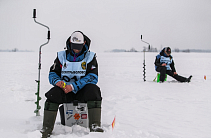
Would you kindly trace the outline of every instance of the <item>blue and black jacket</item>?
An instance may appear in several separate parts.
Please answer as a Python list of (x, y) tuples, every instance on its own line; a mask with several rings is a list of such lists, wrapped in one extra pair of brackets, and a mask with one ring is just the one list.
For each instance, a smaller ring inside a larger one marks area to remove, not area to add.
[[(78, 80), (76, 76), (72, 78), (76, 81), (74, 81), (71, 83), (74, 88), (73, 92), (76, 93), (81, 89), (87, 84), (97, 84), (98, 80), (98, 64), (96, 59), (96, 55), (95, 54), (93, 58), (86, 66), (86, 71), (85, 76), (83, 76)], [(74, 53), (74, 52), (70, 47), (70, 36), (67, 40), (66, 45), (68, 49), (69, 50), (65, 50), (64, 54), (66, 54), (65, 56), (67, 61), (72, 62), (80, 62), (85, 58), (87, 53), (89, 53), (89, 49), (91, 41), (85, 34), (84, 37), (84, 38), (86, 42), (81, 52), (79, 53)], [(49, 78), (49, 83), (55, 86), (57, 82), (58, 82), (64, 79), (62, 77), (61, 79), (62, 66), (63, 68), (64, 64), (61, 64), (59, 58), (57, 53), (57, 57), (54, 62), (54, 64), (50, 67)]]
[(176, 72), (176, 70), (174, 66), (174, 64), (173, 57), (171, 55), (167, 56), (164, 51), (165, 49), (165, 47), (162, 51), (161, 49), (161, 52), (157, 55), (154, 63), (155, 65), (155, 71), (159, 66), (160, 68), (162, 64), (165, 63), (167, 64), (166, 68), (168, 69), (166, 70), (172, 70), (172, 72)]

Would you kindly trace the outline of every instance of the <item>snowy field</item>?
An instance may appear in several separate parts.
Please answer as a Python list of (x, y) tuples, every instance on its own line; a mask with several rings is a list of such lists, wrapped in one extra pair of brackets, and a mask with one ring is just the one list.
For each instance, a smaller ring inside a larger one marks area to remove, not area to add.
[[(169, 76), (166, 82), (161, 84), (152, 82), (156, 75), (154, 68), (154, 62), (155, 56), (159, 53), (146, 53), (146, 82), (143, 81), (143, 53), (137, 53), (97, 53), (97, 58), (99, 66), (99, 80), (98, 84), (101, 89), (103, 98), (102, 111), (102, 124), (106, 131), (105, 133), (92, 133), (86, 134), (87, 130), (79, 126), (67, 127), (60, 125), (60, 117), (58, 113), (52, 138), (67, 138), (71, 137), (96, 138), (162, 138), (211, 138), (211, 60), (211, 53), (173, 53), (173, 55), (176, 66), (177, 73), (186, 77), (193, 75), (191, 83), (182, 83), (174, 82)], [(53, 63), (56, 56), (56, 52), (49, 52), (45, 49), (42, 55), (41, 84), (40, 94), (42, 98), (40, 102), (41, 108), (41, 117), (36, 117), (34, 111), (37, 107), (34, 103), (36, 99), (37, 84), (35, 81), (38, 77), (38, 52), (0, 52), (0, 74), (1, 78), (0, 81), (1, 85), (0, 108), (1, 112), (0, 117), (0, 130), (1, 138), (38, 138), (41, 136), (39, 132), (42, 126), (43, 110), (43, 105), (46, 99), (44, 95), (52, 86), (48, 83), (48, 74), (49, 68)], [(116, 124), (112, 132), (111, 124), (114, 118), (116, 115)], [(206, 80), (203, 78), (206, 74)]]

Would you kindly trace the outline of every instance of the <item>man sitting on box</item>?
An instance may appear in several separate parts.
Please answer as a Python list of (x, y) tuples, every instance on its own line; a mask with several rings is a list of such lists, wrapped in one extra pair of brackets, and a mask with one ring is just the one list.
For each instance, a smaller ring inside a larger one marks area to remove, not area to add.
[[(67, 50), (58, 52), (57, 57), (54, 62), (50, 69), (49, 76), (49, 81), (54, 87), (49, 90), (45, 95), (47, 99), (45, 103), (44, 112), (43, 127), (41, 132), (42, 134), (42, 138), (45, 138), (49, 136), (53, 130), (58, 109), (59, 105), (65, 103), (72, 102), (76, 100), (87, 103), (88, 108), (89, 124), (90, 131), (104, 132), (102, 128), (100, 128), (101, 122), (101, 102), (102, 100), (100, 88), (96, 85), (98, 81), (98, 66), (95, 53), (89, 51), (90, 44), (91, 40), (85, 35), (80, 31), (76, 31), (67, 39), (66, 44)], [(96, 130), (94, 126), (96, 126)]]

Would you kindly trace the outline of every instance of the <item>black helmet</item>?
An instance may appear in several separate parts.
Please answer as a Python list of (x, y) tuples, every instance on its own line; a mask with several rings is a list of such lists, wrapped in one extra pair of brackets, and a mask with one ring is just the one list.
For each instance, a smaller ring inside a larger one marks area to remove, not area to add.
[(166, 47), (165, 50), (166, 53), (171, 54), (171, 48), (170, 47)]

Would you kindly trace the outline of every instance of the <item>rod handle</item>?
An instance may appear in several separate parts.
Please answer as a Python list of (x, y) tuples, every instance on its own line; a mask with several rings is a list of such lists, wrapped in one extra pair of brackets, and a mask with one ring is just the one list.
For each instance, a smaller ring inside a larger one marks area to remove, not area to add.
[(33, 9), (33, 18), (36, 18), (36, 9)]
[(50, 39), (50, 31), (48, 31), (47, 39)]

